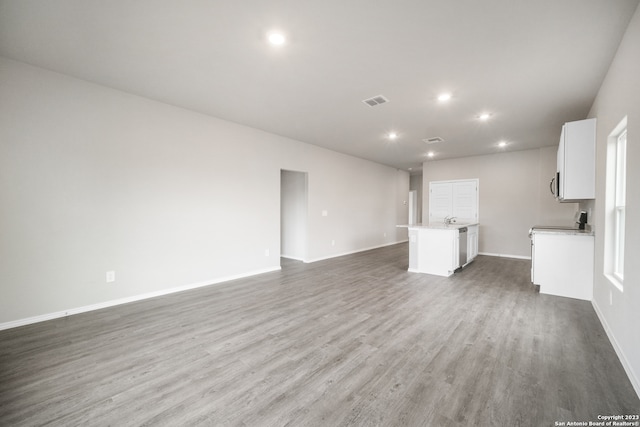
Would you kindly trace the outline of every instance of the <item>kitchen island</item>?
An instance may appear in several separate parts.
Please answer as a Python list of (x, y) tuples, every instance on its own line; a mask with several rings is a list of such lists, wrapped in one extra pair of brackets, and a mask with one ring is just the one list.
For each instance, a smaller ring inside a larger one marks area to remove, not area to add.
[[(439, 222), (435, 223), (397, 226), (408, 228), (409, 244), (409, 266), (408, 271), (413, 272), (430, 274), (448, 277), (452, 275), (457, 269), (465, 266), (476, 257), (478, 250), (478, 223), (455, 223), (447, 224)], [(466, 233), (459, 232), (466, 229)], [(461, 235), (464, 240), (460, 241)]]

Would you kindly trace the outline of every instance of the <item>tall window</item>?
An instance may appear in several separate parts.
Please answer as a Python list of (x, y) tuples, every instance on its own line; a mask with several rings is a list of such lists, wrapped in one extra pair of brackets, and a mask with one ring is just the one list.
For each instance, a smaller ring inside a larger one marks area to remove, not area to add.
[(627, 132), (625, 127), (616, 139), (615, 156), (615, 178), (614, 225), (615, 234), (614, 235), (613, 274), (621, 283), (624, 278), (624, 253), (625, 231), (625, 211), (626, 189), (626, 148)]
[(609, 281), (622, 292), (623, 291), (625, 256), (626, 188), (627, 117), (624, 117), (608, 136), (607, 143), (606, 170), (605, 215), (605, 226), (604, 241), (605, 245), (604, 258), (604, 272)]

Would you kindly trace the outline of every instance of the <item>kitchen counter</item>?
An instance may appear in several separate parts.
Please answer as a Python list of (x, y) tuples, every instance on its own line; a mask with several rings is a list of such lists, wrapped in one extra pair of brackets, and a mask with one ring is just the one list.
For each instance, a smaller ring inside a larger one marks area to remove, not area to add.
[(576, 229), (574, 230), (534, 230), (534, 233), (545, 234), (576, 235), (581, 235), (594, 236), (594, 232), (593, 231), (581, 230)]
[(531, 272), (531, 282), (540, 286), (539, 290), (541, 294), (545, 294), (580, 299), (590, 301), (593, 297), (594, 234), (591, 230), (583, 230), (568, 228), (532, 228), (531, 241), (532, 257)]
[(530, 229), (530, 235), (533, 233), (545, 234), (566, 235), (580, 235), (593, 236), (594, 233), (591, 229), (591, 227), (587, 225), (588, 229), (581, 230), (577, 228), (569, 226), (564, 227), (562, 226), (535, 226)]

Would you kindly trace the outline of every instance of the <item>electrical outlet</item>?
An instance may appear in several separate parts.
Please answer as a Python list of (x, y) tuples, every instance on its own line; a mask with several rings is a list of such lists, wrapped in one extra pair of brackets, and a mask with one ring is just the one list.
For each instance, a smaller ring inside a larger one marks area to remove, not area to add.
[(335, 240), (331, 240), (331, 246), (335, 246)]
[(383, 237), (386, 237), (387, 235), (387, 234), (385, 231), (383, 234)]
[(271, 254), (270, 253), (269, 249), (265, 249), (264, 253), (265, 257), (267, 257)]
[(322, 210), (321, 214), (322, 214), (323, 217), (327, 217), (328, 215), (328, 211), (326, 210)]
[(115, 282), (115, 271), (107, 271), (106, 274), (106, 283), (110, 283)]

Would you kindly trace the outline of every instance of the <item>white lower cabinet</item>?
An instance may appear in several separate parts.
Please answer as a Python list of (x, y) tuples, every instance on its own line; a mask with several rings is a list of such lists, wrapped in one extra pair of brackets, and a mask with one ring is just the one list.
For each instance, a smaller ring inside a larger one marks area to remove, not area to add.
[(468, 233), (467, 237), (468, 241), (467, 246), (467, 258), (466, 262), (468, 263), (472, 261), (478, 254), (478, 225), (473, 225), (468, 227)]
[(586, 234), (573, 234), (548, 232), (534, 232), (532, 236), (532, 282), (540, 287), (540, 293), (592, 301), (593, 295), (593, 272), (594, 250), (594, 236)]

